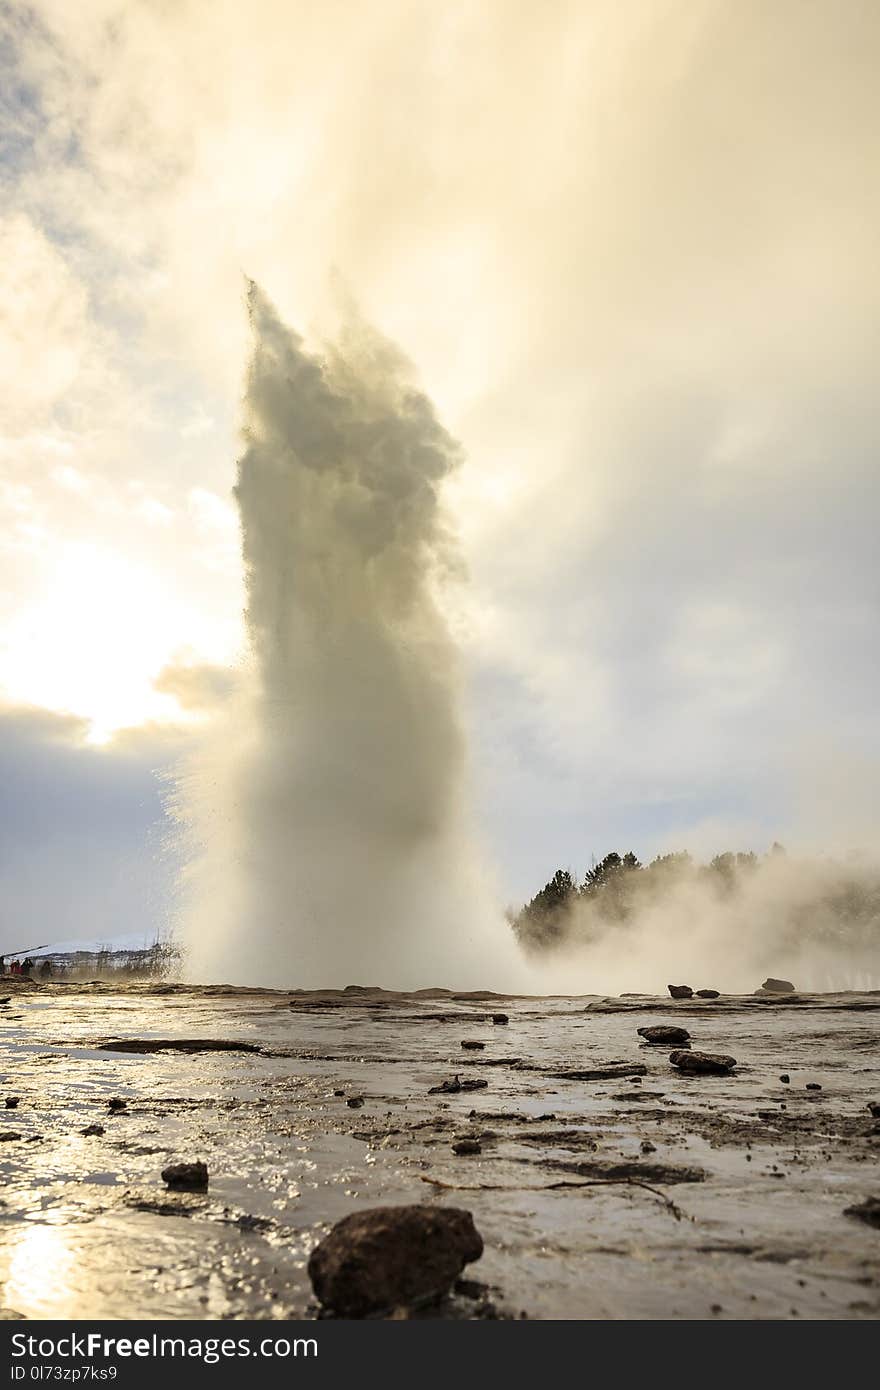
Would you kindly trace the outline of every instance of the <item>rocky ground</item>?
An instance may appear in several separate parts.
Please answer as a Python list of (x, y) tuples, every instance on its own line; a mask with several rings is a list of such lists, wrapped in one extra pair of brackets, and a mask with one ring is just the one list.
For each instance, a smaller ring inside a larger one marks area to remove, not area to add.
[[(435, 990), (406, 995), (359, 988), (315, 994), (175, 986), (31, 985), (0, 990), (3, 1080), (0, 1086), (0, 1276), (4, 1316), (79, 1318), (299, 1318), (319, 1315), (306, 1266), (315, 1244), (342, 1216), (398, 1202), (462, 1208), (470, 1212), (485, 1247), (448, 1300), (418, 1317), (872, 1319), (880, 1310), (880, 1218), (867, 1199), (880, 1196), (880, 1107), (880, 994), (722, 996), (717, 999), (506, 998)], [(671, 1045), (651, 1045), (636, 1029), (663, 1025), (686, 1029), (690, 1051), (735, 1059), (734, 1070), (694, 1071), (670, 1064)], [(208, 1166), (208, 1188), (163, 1181), (162, 1170), (201, 1161)]]

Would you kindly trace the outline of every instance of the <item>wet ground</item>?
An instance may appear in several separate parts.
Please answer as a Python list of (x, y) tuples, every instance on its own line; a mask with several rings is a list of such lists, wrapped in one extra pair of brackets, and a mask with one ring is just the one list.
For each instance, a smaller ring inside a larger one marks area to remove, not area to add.
[[(333, 1222), (356, 1208), (411, 1201), (468, 1207), (485, 1242), (485, 1256), (465, 1272), (472, 1283), (427, 1317), (861, 1319), (880, 1313), (880, 1230), (844, 1211), (880, 1193), (880, 1125), (867, 1106), (880, 1100), (880, 993), (679, 1001), (638, 996), (609, 1000), (348, 991), (315, 995), (136, 985), (123, 988), (55, 984), (2, 989), (0, 1117), (0, 1303), (7, 1318), (303, 1318), (317, 1315), (306, 1271), (308, 1253)], [(669, 1048), (644, 1047), (635, 1029), (664, 1022), (686, 1026), (695, 1048), (731, 1054), (738, 1063), (732, 1075), (685, 1076), (669, 1064)], [(159, 1174), (169, 1163), (204, 1159), (211, 1175), (207, 1194), (168, 1191)], [(429, 1093), (454, 1076), (479, 1088)], [(185, 1042), (226, 1042), (225, 1050), (180, 1050)], [(452, 1145), (476, 1138), (480, 1153), (456, 1155)]]

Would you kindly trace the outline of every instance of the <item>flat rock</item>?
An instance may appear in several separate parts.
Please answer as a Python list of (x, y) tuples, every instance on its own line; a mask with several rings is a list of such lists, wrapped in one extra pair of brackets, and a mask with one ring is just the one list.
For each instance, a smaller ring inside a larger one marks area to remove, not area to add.
[(207, 1166), (204, 1162), (197, 1161), (192, 1163), (182, 1163), (170, 1165), (161, 1171), (161, 1177), (168, 1187), (177, 1190), (194, 1190), (203, 1191), (207, 1189), (209, 1178)]
[(501, 1013), (496, 1013), (491, 1016), (492, 1023), (498, 1025), (505, 1025), (509, 1023), (509, 1018), (507, 1014)]
[(481, 1258), (483, 1243), (470, 1212), (459, 1208), (410, 1205), (374, 1208), (354, 1213), (340, 1220), (312, 1252), (307, 1268), (316, 1297), (325, 1308), (341, 1316), (360, 1318), (369, 1314), (436, 1301), (446, 1294), (466, 1264)]
[(461, 1040), (460, 1046), (466, 1050), (484, 1050), (485, 1046), (484, 1042), (477, 1040), (465, 1039), (467, 1040)]
[(687, 985), (674, 985), (670, 984), (668, 987), (669, 994), (674, 999), (689, 999), (693, 997), (693, 989)]
[(691, 1050), (680, 1050), (671, 1053), (669, 1059), (672, 1065), (685, 1072), (699, 1074), (729, 1074), (736, 1065), (736, 1061), (733, 1057), (723, 1054), (714, 1054)]
[(235, 1052), (258, 1053), (262, 1050), (257, 1045), (237, 1040), (219, 1039), (111, 1039), (97, 1044), (99, 1050), (146, 1054), (161, 1052), (174, 1051), (190, 1054), (206, 1052)]
[(689, 1043), (690, 1035), (687, 1029), (670, 1025), (645, 1026), (637, 1029), (637, 1034), (652, 1046), (668, 1045), (673, 1046)]
[(602, 1067), (549, 1072), (548, 1075), (554, 1079), (590, 1081), (597, 1080), (619, 1080), (634, 1079), (638, 1076), (643, 1076), (647, 1074), (647, 1067), (643, 1064), (617, 1063)]
[(789, 981), (768, 977), (762, 984), (761, 989), (769, 993), (790, 993), (795, 992), (795, 985)]
[(713, 989), (700, 989), (695, 992), (697, 997), (705, 999), (716, 999), (720, 997), (720, 992)]
[(443, 1081), (437, 1086), (430, 1088), (428, 1094), (455, 1093), (478, 1090), (488, 1087), (488, 1081), (481, 1079), (467, 1079), (463, 1081), (456, 1074), (453, 1078)]

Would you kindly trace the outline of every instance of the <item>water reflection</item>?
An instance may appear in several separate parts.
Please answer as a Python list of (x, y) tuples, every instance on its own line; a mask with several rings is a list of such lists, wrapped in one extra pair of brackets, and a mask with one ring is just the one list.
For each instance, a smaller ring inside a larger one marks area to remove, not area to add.
[(61, 1226), (42, 1223), (26, 1223), (11, 1237), (5, 1253), (5, 1306), (35, 1318), (69, 1318), (77, 1316), (78, 1291), (76, 1285), (78, 1259), (71, 1245), (72, 1231)]

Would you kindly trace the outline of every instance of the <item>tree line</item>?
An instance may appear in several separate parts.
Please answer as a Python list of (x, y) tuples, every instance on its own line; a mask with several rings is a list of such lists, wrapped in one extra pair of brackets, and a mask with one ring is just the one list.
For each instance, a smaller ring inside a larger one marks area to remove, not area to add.
[[(755, 874), (766, 860), (786, 853), (781, 844), (775, 842), (767, 856), (760, 857), (754, 852), (722, 852), (706, 864), (697, 864), (686, 851), (660, 855), (644, 866), (631, 849), (623, 855), (614, 850), (588, 869), (580, 880), (568, 869), (560, 868), (529, 902), (508, 914), (514, 933), (526, 950), (545, 950), (561, 944), (570, 933), (573, 920), (610, 924), (627, 922), (643, 905), (658, 901), (685, 882), (701, 884), (719, 898), (734, 894), (747, 876)], [(878, 904), (877, 892), (871, 893), (869, 902), (863, 902), (864, 892), (861, 880), (841, 884), (838, 907), (851, 915), (877, 914)]]

